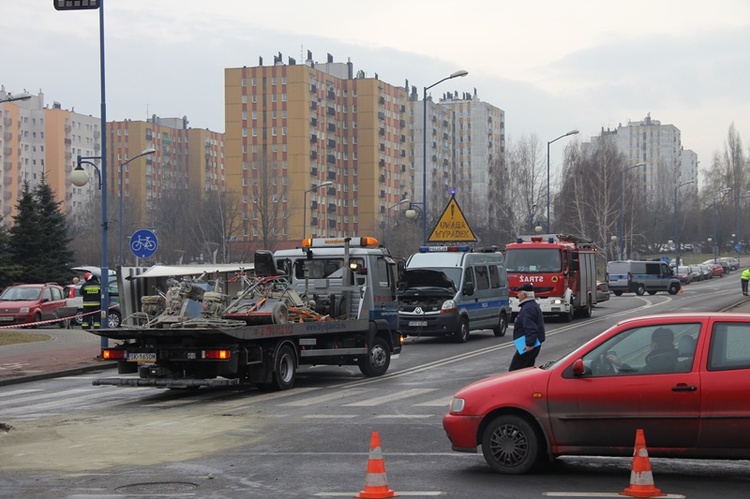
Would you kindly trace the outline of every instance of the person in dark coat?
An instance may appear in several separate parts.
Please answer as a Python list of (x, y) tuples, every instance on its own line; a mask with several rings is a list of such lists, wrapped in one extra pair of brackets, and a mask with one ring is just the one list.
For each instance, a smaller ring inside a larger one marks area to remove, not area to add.
[(97, 329), (100, 327), (101, 307), (101, 285), (97, 276), (90, 273), (86, 273), (85, 278), (86, 279), (80, 290), (83, 301), (83, 313), (82, 328), (87, 329), (92, 328)]
[(517, 291), (520, 309), (515, 320), (513, 334), (514, 340), (525, 337), (525, 351), (520, 354), (517, 348), (510, 364), (509, 371), (520, 369), (527, 367), (533, 367), (541, 348), (541, 344), (545, 341), (545, 329), (542, 310), (535, 299), (533, 283), (524, 283)]

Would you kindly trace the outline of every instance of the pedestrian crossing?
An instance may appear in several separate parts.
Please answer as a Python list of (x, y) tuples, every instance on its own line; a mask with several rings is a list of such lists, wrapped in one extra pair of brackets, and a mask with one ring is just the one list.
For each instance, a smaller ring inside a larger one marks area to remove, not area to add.
[(380, 419), (410, 420), (417, 419), (441, 418), (446, 411), (453, 392), (449, 388), (427, 387), (415, 387), (413, 383), (363, 384), (357, 387), (357, 382), (334, 386), (314, 387), (301, 387), (279, 392), (265, 392), (253, 389), (240, 390), (236, 389), (166, 390), (150, 388), (128, 388), (90, 385), (90, 379), (81, 376), (73, 378), (60, 378), (45, 383), (43, 388), (13, 389), (0, 389), (0, 422), (11, 423), (15, 420), (32, 420), (80, 412), (113, 413), (165, 412), (188, 408), (224, 414), (261, 413), (280, 418), (298, 417), (308, 419), (336, 418), (341, 419), (361, 418), (365, 416)]

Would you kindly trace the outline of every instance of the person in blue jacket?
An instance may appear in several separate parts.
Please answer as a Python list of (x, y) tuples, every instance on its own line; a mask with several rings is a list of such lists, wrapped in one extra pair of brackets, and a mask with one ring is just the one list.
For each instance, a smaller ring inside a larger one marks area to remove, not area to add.
[(510, 364), (509, 371), (520, 369), (533, 366), (541, 348), (541, 344), (545, 341), (545, 328), (541, 309), (534, 297), (533, 283), (526, 283), (518, 288), (517, 293), (520, 308), (514, 323), (513, 336), (514, 340), (525, 337), (525, 351), (519, 352), (517, 348)]

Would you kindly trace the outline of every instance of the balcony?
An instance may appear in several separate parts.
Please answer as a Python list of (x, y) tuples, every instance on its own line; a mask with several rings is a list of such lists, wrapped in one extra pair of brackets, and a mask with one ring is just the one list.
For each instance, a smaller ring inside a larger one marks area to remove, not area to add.
[(312, 150), (310, 153), (310, 158), (314, 160), (317, 159), (317, 151)]
[(317, 143), (317, 135), (313, 134), (310, 137), (310, 142), (313, 143)]
[(328, 139), (328, 140), (327, 144), (328, 148), (335, 149), (336, 147), (336, 143), (335, 139)]
[(328, 180), (332, 181), (336, 179), (336, 173), (334, 172), (329, 171), (327, 174), (327, 180)]
[(310, 170), (310, 175), (314, 177), (316, 177), (318, 173), (318, 168), (316, 167), (312, 167)]
[(327, 131), (330, 132), (335, 132), (336, 130), (336, 125), (333, 123), (329, 123), (327, 126)]
[(379, 162), (379, 167), (381, 167), (381, 168), (385, 167), (386, 161), (385, 163), (385, 159), (380, 159)]
[(328, 222), (328, 227), (331, 229), (335, 229), (336, 227), (336, 220), (334, 219), (329, 219)]
[(310, 109), (313, 110), (317, 110), (317, 102), (315, 101), (311, 101), (310, 104)]
[(317, 200), (312, 200), (310, 206), (312, 210), (316, 210), (318, 208), (318, 204)]
[(317, 91), (317, 85), (313, 84), (311, 84), (310, 87), (310, 93), (316, 93)]
[(335, 116), (335, 108), (333, 107), (327, 107), (327, 115), (330, 116)]
[(317, 119), (316, 117), (312, 117), (310, 123), (312, 127), (316, 127), (317, 125)]
[(334, 90), (328, 90), (326, 96), (329, 99), (334, 100), (336, 97)]
[(327, 155), (326, 162), (329, 164), (335, 164), (336, 160), (335, 156), (333, 155)]
[(328, 203), (327, 210), (329, 213), (334, 212), (336, 211), (336, 207), (335, 203)]
[(385, 113), (381, 111), (382, 112), (378, 112), (378, 116), (380, 120), (384, 120), (385, 118)]

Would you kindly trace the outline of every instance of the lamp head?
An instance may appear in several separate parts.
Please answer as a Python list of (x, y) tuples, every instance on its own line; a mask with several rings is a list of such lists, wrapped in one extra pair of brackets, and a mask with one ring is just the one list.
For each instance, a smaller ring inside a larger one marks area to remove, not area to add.
[(82, 168), (80, 164), (70, 173), (70, 179), (73, 184), (78, 187), (81, 187), (87, 184), (89, 177), (88, 173)]

